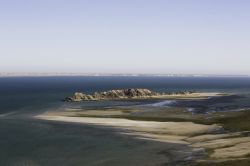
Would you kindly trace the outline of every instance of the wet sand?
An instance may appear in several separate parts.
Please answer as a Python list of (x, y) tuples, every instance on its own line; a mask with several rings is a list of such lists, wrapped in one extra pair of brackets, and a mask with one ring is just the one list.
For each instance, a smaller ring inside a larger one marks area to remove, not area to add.
[[(181, 158), (183, 161), (187, 160), (199, 162), (222, 162), (230, 160), (234, 160), (245, 159), (250, 153), (250, 139), (244, 131), (238, 132), (232, 132), (224, 131), (220, 124), (203, 124), (192, 121), (201, 117), (199, 116), (195, 116), (190, 119), (185, 113), (180, 113), (176, 112), (176, 116), (184, 117), (185, 121), (169, 121), (165, 122), (141, 120), (130, 120), (121, 117), (130, 113), (134, 113), (139, 111), (131, 107), (131, 110), (121, 110), (113, 108), (114, 109), (98, 110), (83, 110), (81, 115), (78, 110), (56, 111), (50, 111), (35, 117), (36, 118), (44, 120), (90, 125), (115, 129), (117, 129), (116, 132), (122, 135), (127, 135), (137, 139), (153, 141), (164, 143), (166, 143), (166, 147), (172, 147), (177, 148), (181, 151), (182, 146), (185, 153), (185, 158), (182, 158), (183, 154), (179, 153), (177, 158)], [(164, 116), (172, 115), (174, 113), (170, 111), (164, 113)], [(119, 118), (108, 118), (113, 115), (115, 116), (119, 115)], [(167, 153), (173, 153), (170, 148)], [(189, 149), (187, 152), (186, 146)]]
[(199, 135), (205, 133), (210, 133), (215, 131), (221, 128), (217, 125), (208, 125), (196, 124), (192, 122), (163, 122), (143, 121), (139, 121), (117, 118), (102, 118), (80, 117), (70, 117), (54, 115), (49, 115), (49, 113), (45, 114), (36, 116), (36, 118), (48, 120), (68, 122), (76, 123), (93, 124), (91, 125), (105, 126), (115, 128), (124, 129), (136, 134), (137, 135), (144, 136), (147, 134), (148, 138), (150, 136), (160, 141), (167, 141), (166, 139), (162, 139), (163, 135), (167, 137), (168, 136), (174, 138), (173, 141), (179, 141), (189, 137), (190, 136), (195, 135)]

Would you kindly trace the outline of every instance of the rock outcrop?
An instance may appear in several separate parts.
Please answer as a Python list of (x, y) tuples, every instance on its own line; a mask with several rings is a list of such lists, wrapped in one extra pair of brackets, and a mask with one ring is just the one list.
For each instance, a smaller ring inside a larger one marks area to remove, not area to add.
[(96, 92), (92, 95), (88, 95), (80, 92), (76, 92), (72, 97), (69, 97), (65, 98), (65, 101), (75, 101), (92, 100), (96, 100), (113, 99), (121, 99), (138, 98), (146, 98), (157, 95), (159, 94), (151, 91), (147, 89), (122, 89), (120, 90), (113, 90), (102, 92)]
[[(113, 90), (101, 92), (96, 92), (92, 95), (85, 94), (80, 92), (76, 92), (72, 97), (66, 97), (64, 101), (77, 101), (94, 100), (102, 100), (126, 99), (141, 99), (154, 97), (172, 94), (176, 94), (176, 92), (174, 93), (157, 93), (152, 91), (148, 89), (141, 89), (134, 88), (130, 89), (127, 89)], [(188, 93), (193, 93), (191, 92), (182, 92), (179, 94)]]

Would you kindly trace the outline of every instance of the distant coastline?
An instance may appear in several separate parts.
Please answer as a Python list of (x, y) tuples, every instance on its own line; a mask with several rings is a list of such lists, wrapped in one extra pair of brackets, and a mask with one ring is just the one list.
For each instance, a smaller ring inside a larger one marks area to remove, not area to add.
[(102, 76), (109, 76), (132, 77), (250, 77), (250, 75), (229, 75), (211, 74), (156, 74), (136, 73), (137, 74), (125, 73), (76, 73), (72, 72), (67, 73), (59, 72), (0, 72), (0, 77), (38, 77), (57, 76), (97, 76), (95, 77)]

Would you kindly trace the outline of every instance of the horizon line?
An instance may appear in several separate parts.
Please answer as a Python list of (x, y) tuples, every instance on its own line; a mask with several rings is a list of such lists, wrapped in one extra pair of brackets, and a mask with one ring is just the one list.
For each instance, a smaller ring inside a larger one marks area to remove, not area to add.
[(244, 74), (172, 74), (164, 73), (166, 74), (152, 73), (87, 73), (67, 72), (0, 72), (0, 77), (29, 77), (56, 76), (94, 76), (98, 77), (99, 76), (132, 76), (137, 77), (142, 76), (169, 77), (250, 77), (250, 75)]

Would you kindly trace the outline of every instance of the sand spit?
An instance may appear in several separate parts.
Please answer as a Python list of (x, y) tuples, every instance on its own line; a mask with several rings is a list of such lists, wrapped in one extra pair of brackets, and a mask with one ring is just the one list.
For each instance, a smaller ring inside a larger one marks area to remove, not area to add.
[(143, 132), (157, 135), (158, 134), (172, 135), (183, 136), (189, 136), (212, 132), (221, 128), (217, 125), (208, 125), (196, 124), (192, 122), (166, 122), (144, 121), (139, 121), (117, 118), (102, 118), (80, 117), (74, 117), (56, 116), (44, 115), (35, 116), (40, 119), (59, 121), (67, 122), (82, 123), (96, 125), (111, 127), (125, 129), (136, 132)]
[(185, 145), (192, 147), (193, 152), (197, 152), (197, 149), (200, 149), (203, 154), (205, 150), (210, 150), (210, 151), (205, 160), (201, 160), (202, 162), (207, 161), (213, 160), (218, 161), (222, 161), (229, 160), (242, 158), (250, 154), (250, 137), (245, 136), (241, 132), (229, 133), (217, 133), (222, 127), (216, 124), (210, 125), (198, 124), (191, 122), (168, 122), (146, 121), (141, 121), (131, 120), (119, 118), (106, 118), (84, 117), (76, 117), (61, 115), (58, 113), (49, 112), (44, 114), (36, 116), (36, 118), (45, 120), (66, 122), (73, 123), (78, 123), (109, 127), (119, 129), (120, 134), (126, 134), (139, 139), (144, 139), (169, 143)]

